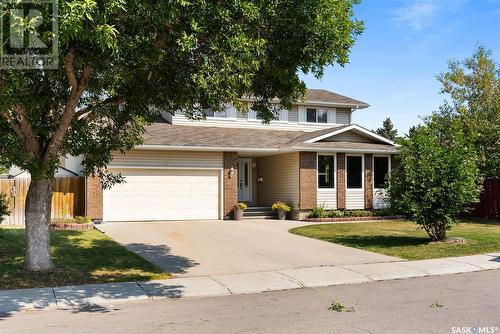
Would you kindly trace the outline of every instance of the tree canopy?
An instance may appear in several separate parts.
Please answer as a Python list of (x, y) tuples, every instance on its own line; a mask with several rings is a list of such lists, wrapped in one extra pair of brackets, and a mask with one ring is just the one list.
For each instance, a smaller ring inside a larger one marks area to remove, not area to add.
[[(27, 268), (34, 270), (46, 270), (52, 267), (49, 254), (50, 185), (61, 156), (83, 156), (84, 174), (98, 174), (107, 184), (118, 180), (104, 172), (113, 151), (125, 151), (140, 143), (145, 126), (162, 112), (184, 111), (190, 118), (203, 118), (203, 110), (210, 108), (218, 111), (227, 101), (244, 111), (247, 106), (240, 101), (242, 96), (253, 96), (257, 101), (251, 106), (265, 122), (273, 119), (278, 109), (301, 97), (306, 88), (299, 76), (300, 72), (321, 76), (325, 66), (337, 64), (344, 66), (348, 61), (350, 50), (364, 25), (354, 17), (353, 7), (359, 0), (241, 0), (219, 1), (189, 0), (156, 1), (142, 0), (60, 0), (57, 18), (60, 66), (56, 69), (18, 70), (1, 69), (0, 74), (0, 156), (31, 173), (32, 179), (27, 199)], [(54, 41), (54, 34), (44, 32), (39, 38), (47, 45)], [(4, 53), (9, 54), (10, 45), (2, 40)], [(6, 6), (30, 6), (22, 2), (13, 2)], [(272, 103), (278, 97), (280, 105)], [(25, 52), (37, 53), (36, 48)], [(4, 20), (5, 32), (9, 28)]]
[(378, 128), (375, 132), (380, 135), (384, 137), (393, 141), (396, 139), (398, 133), (396, 128), (395, 130), (394, 127), (392, 120), (388, 117), (383, 122), (382, 127)]
[(461, 129), (460, 121), (453, 118), (444, 118), (438, 115), (434, 115), (427, 120), (426, 124), (414, 127), (410, 134), (399, 141), (401, 145), (397, 159), (398, 163), (390, 174), (389, 191), (389, 196), (391, 204), (396, 210), (404, 213), (408, 219), (413, 220), (424, 229), (435, 240), (442, 240), (446, 238), (446, 233), (457, 221), (458, 215), (466, 210), (470, 204), (478, 200), (481, 187), (476, 155), (474, 149)]
[(454, 118), (458, 119), (460, 127), (478, 154), (478, 163), (482, 175), (486, 177), (500, 177), (500, 66), (493, 60), (491, 51), (479, 46), (473, 56), (462, 61), (453, 60), (449, 62), (448, 71), (437, 76), (442, 85), (441, 93), (445, 94), (450, 99), (442, 105), (439, 112), (444, 118)]

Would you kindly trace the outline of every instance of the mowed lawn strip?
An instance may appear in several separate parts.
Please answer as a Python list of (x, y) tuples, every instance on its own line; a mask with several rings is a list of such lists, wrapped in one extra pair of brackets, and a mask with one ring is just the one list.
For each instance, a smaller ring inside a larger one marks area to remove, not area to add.
[(57, 269), (49, 273), (34, 273), (23, 270), (24, 248), (25, 248), (24, 229), (16, 228), (0, 228), (0, 289), (13, 289), (99, 283), (103, 283), (170, 278), (170, 274), (164, 272), (159, 268), (127, 249), (108, 237), (96, 230), (80, 231), (52, 231), (52, 237), (51, 248), (53, 259)]
[(465, 221), (455, 226), (448, 233), (448, 237), (462, 237), (467, 241), (463, 244), (457, 244), (438, 242), (432, 242), (425, 231), (418, 228), (415, 223), (404, 221), (390, 221), (332, 224), (317, 224), (291, 229), (291, 233), (344, 245), (411, 260), (429, 259), (436, 258), (460, 256), (500, 251), (500, 221), (475, 221)]

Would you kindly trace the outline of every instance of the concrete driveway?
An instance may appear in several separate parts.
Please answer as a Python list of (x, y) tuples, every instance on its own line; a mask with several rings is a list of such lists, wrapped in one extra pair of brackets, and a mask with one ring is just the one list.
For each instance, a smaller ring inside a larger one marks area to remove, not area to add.
[(247, 273), (272, 270), (328, 265), (340, 265), (400, 261), (400, 259), (292, 234), (287, 231), (291, 228), (306, 225), (305, 223), (289, 221), (283, 222), (273, 220), (265, 221), (261, 220), (245, 221), (240, 222), (230, 221), (159, 222), (139, 223), (107, 223), (99, 226), (105, 233), (129, 249), (137, 253), (166, 271), (178, 277)]

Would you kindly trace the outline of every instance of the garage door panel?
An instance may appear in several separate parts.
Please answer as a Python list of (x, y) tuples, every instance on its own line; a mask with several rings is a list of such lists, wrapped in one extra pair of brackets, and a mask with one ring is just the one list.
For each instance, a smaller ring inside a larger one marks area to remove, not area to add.
[(115, 170), (124, 176), (126, 183), (116, 185), (112, 189), (104, 191), (104, 221), (132, 221), (165, 220), (219, 219), (219, 197), (219, 170)]

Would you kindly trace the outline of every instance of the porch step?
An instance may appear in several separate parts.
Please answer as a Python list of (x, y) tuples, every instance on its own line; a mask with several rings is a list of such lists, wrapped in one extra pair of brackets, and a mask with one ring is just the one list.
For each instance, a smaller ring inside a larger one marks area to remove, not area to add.
[(243, 219), (276, 219), (277, 217), (277, 212), (273, 211), (270, 207), (249, 207), (245, 210), (243, 215)]

